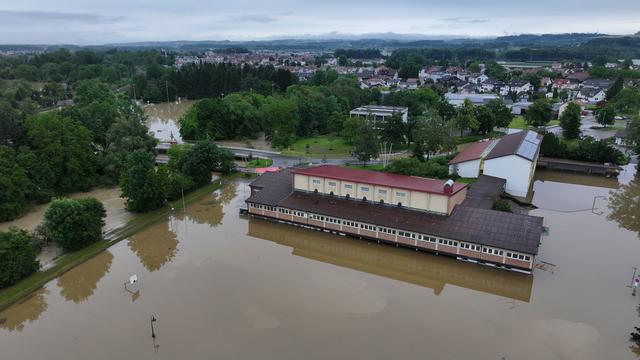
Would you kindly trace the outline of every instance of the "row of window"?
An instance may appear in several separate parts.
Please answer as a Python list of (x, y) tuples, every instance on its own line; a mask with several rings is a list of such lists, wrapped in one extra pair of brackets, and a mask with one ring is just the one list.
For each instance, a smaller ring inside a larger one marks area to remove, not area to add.
[(530, 261), (530, 256), (519, 254), (508, 252), (506, 254), (507, 259), (508, 258), (519, 260)]
[[(361, 186), (360, 189), (361, 192), (369, 192), (370, 188), (366, 186)], [(337, 183), (333, 181), (328, 181), (327, 183), (329, 187), (336, 187)], [(313, 179), (312, 182), (313, 185), (319, 185), (321, 184), (321, 180), (317, 179)], [(384, 189), (379, 189), (378, 192), (381, 195), (387, 195), (388, 191)], [(354, 189), (352, 184), (344, 184), (344, 188), (350, 190)], [(396, 192), (396, 196), (399, 197), (405, 197), (407, 193), (401, 192)]]
[(456, 247), (458, 246), (458, 242), (456, 241), (449, 240), (445, 239), (440, 239), (438, 240), (439, 244)]
[(460, 246), (461, 248), (473, 251), (479, 251), (481, 250), (481, 246), (472, 244), (465, 243), (461, 243)]
[[(474, 251), (480, 251), (490, 255), (503, 256), (505, 252), (502, 250), (490, 248), (483, 248), (479, 245), (460, 242), (444, 239), (440, 239), (424, 235), (398, 230), (397, 232), (398, 236), (434, 243), (438, 242), (440, 244), (454, 247), (458, 247)], [(364, 229), (370, 231), (376, 231), (387, 234), (396, 235), (396, 230), (384, 227), (379, 227), (361, 223), (313, 214), (308, 214), (309, 218), (314, 220), (323, 221), (330, 223)], [(249, 206), (270, 211), (277, 211), (284, 214), (292, 214), (299, 217), (307, 217), (307, 213), (303, 212), (270, 206), (250, 203)], [(519, 254), (511, 252), (507, 252), (505, 257), (517, 260), (530, 261), (531, 257), (527, 255)]]
[(502, 256), (504, 252), (501, 250), (489, 248), (483, 248), (482, 251), (484, 253), (492, 255)]

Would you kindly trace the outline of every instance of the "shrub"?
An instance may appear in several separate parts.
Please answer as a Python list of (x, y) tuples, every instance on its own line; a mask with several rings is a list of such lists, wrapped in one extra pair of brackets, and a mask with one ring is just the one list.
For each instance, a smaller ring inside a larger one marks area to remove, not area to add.
[(75, 199), (63, 198), (61, 199), (55, 199), (45, 214), (44, 221), (45, 225), (52, 240), (59, 246), (65, 250), (70, 251), (78, 250), (102, 238), (102, 229), (106, 212), (102, 204), (97, 200), (93, 198)]
[(18, 230), (13, 228), (6, 232), (0, 232), (0, 288), (6, 287), (14, 284), (38, 270), (40, 265), (36, 259), (38, 252), (38, 248), (33, 238), (24, 230)]
[(507, 212), (512, 212), (512, 210), (508, 201), (499, 198), (494, 202), (493, 209), (498, 211)]

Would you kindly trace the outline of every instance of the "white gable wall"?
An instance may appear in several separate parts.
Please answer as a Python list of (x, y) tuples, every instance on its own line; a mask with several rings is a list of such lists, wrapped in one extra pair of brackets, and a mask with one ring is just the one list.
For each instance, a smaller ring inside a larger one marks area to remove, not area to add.
[(483, 174), (506, 179), (506, 184), (505, 191), (512, 195), (520, 197), (526, 197), (536, 164), (517, 155), (511, 155), (498, 158), (490, 159), (484, 161)]
[(475, 160), (468, 161), (455, 164), (449, 165), (449, 173), (452, 174), (457, 171), (457, 173), (460, 177), (469, 178), (476, 178), (479, 176), (480, 164), (480, 158)]

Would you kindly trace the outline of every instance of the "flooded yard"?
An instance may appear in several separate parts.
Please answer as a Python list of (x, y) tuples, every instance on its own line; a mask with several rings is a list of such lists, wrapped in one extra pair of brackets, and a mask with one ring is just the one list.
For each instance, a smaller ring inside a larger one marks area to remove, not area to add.
[[(634, 266), (640, 267), (639, 211), (640, 183), (632, 166), (628, 166), (618, 180), (539, 171), (534, 187), (532, 215), (544, 216), (548, 233), (543, 237), (537, 267), (532, 277), (418, 252), (240, 216), (238, 212), (249, 192), (246, 180), (239, 180), (188, 205), (186, 212), (176, 212), (53, 281), (27, 299), (0, 313), (0, 354), (3, 359), (175, 359), (179, 358), (288, 359), (637, 359), (628, 340), (629, 331), (640, 324), (637, 308), (640, 301), (631, 295), (630, 282)], [(135, 273), (141, 281), (125, 292), (124, 282)], [(157, 339), (151, 339), (150, 316), (156, 316)]]
[(147, 126), (154, 134), (155, 138), (161, 141), (169, 141), (173, 139), (182, 144), (182, 140), (179, 129), (178, 121), (195, 101), (191, 100), (183, 100), (179, 103), (173, 102), (169, 102), (156, 104), (152, 104), (144, 106), (144, 111), (148, 117), (147, 122)]

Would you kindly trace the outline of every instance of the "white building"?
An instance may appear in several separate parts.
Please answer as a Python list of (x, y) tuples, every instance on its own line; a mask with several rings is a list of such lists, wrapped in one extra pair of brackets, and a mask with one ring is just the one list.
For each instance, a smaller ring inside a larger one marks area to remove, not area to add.
[(532, 131), (521, 131), (503, 137), (497, 140), (485, 141), (472, 144), (459, 153), (456, 157), (449, 162), (449, 174), (457, 173), (460, 177), (477, 177), (481, 174), (506, 179), (505, 191), (513, 196), (526, 197), (535, 172), (542, 136)]
[(387, 120), (392, 116), (398, 113), (402, 118), (403, 123), (408, 123), (408, 108), (404, 107), (381, 106), (379, 105), (367, 105), (351, 110), (350, 113), (350, 117), (358, 117), (371, 119), (377, 122), (383, 122)]
[(494, 94), (464, 94), (450, 93), (446, 93), (445, 98), (450, 104), (457, 107), (463, 104), (466, 99), (468, 99), (475, 105), (481, 105), (486, 103), (493, 99), (498, 99), (498, 96)]
[(498, 142), (500, 140), (487, 140), (473, 143), (468, 146), (449, 162), (449, 174), (456, 174), (461, 177), (466, 178), (477, 178), (481, 173), (483, 160)]

